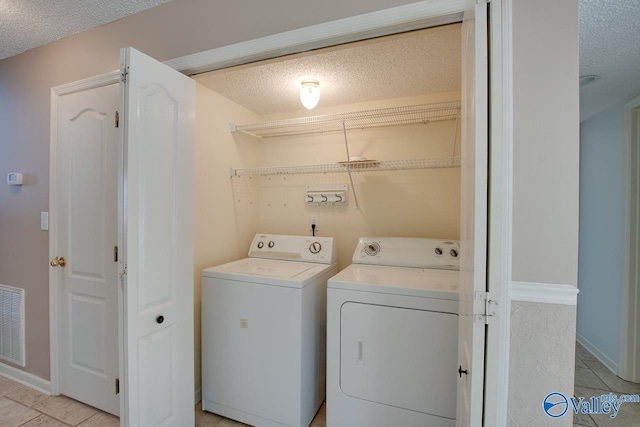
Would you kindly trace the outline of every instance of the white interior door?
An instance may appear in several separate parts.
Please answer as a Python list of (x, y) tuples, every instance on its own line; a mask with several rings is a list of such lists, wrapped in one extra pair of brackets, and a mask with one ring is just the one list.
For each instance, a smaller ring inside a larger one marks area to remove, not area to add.
[(57, 217), (53, 218), (58, 237), (55, 256), (64, 258), (65, 262), (58, 264), (57, 309), (59, 392), (113, 414), (119, 415), (119, 402), (114, 383), (119, 374), (117, 322), (118, 306), (118, 269), (114, 257), (114, 248), (117, 244), (118, 136), (114, 118), (118, 103), (118, 87), (116, 84), (60, 96), (57, 120), (56, 195)]
[(462, 53), (463, 66), (462, 77), (462, 136), (461, 247), (461, 271), (458, 361), (460, 366), (457, 399), (457, 426), (481, 426), (483, 422), (483, 403), (485, 336), (485, 322), (475, 322), (474, 314), (484, 313), (484, 301), (476, 297), (476, 292), (486, 292), (487, 221), (488, 99), (487, 4), (469, 1), (463, 22)]
[(193, 272), (194, 156), (195, 82), (182, 74), (129, 47), (121, 52), (122, 70), (127, 79), (121, 84), (123, 144), (121, 226), (124, 255), (121, 271), (123, 275), (123, 361), (124, 407), (122, 425), (133, 427), (168, 426), (182, 427), (194, 426), (194, 355)]

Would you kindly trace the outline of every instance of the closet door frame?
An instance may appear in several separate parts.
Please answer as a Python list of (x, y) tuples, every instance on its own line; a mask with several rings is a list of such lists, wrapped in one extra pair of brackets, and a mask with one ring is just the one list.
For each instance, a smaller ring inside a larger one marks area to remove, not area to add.
[[(165, 64), (187, 75), (191, 75), (296, 53), (372, 38), (462, 21), (467, 0), (427, 0), (415, 3), (320, 24), (230, 45), (166, 61)], [(510, 258), (503, 258), (505, 249), (510, 248), (511, 236), (510, 227), (490, 227), (488, 239), (494, 242), (500, 242), (500, 250), (495, 253), (490, 249), (487, 254), (493, 268), (498, 272), (492, 281), (492, 292), (502, 302), (499, 306), (498, 321), (493, 328), (488, 328), (488, 339), (500, 350), (487, 355), (487, 371), (493, 374), (486, 377), (485, 389), (489, 391), (485, 397), (485, 425), (506, 425), (506, 412), (508, 387), (509, 323), (510, 316), (509, 303)], [(511, 118), (508, 113), (512, 92), (509, 78), (512, 59), (510, 49), (504, 47), (503, 42), (511, 40), (509, 0), (495, 0), (490, 3), (493, 16), (491, 22), (492, 36), (490, 42), (492, 50), (489, 66), (494, 74), (500, 75), (505, 81), (495, 81), (492, 77), (492, 87), (490, 96), (491, 110), (497, 112), (491, 116), (491, 149), (501, 153), (499, 160), (491, 163), (491, 173), (510, 178), (512, 163), (511, 155), (512, 138), (510, 134)], [(120, 77), (120, 70), (111, 72), (52, 88), (51, 105), (51, 114), (56, 114), (58, 97), (69, 93), (116, 83)], [(55, 327), (56, 304), (54, 296), (55, 286), (50, 287), (51, 393), (57, 395), (59, 389), (57, 365), (57, 331)], [(500, 212), (509, 217), (512, 198), (508, 184), (506, 188), (491, 188), (491, 210)], [(56, 145), (54, 124), (52, 120), (51, 139), (51, 150), (55, 150)], [(55, 194), (50, 188), (50, 211), (56, 207), (52, 201)], [(50, 250), (55, 244), (56, 236), (50, 235)], [(56, 282), (50, 277), (50, 283)]]

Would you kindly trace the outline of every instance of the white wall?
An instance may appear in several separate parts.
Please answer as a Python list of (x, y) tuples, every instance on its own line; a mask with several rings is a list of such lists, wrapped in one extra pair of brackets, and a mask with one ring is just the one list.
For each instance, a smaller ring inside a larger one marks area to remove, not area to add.
[(623, 278), (624, 210), (625, 166), (625, 154), (624, 103), (620, 103), (592, 117), (581, 124), (580, 147), (580, 232), (578, 285), (580, 292), (578, 296), (577, 331), (580, 340), (606, 364), (616, 371), (619, 359), (619, 335), (621, 302), (621, 290)]

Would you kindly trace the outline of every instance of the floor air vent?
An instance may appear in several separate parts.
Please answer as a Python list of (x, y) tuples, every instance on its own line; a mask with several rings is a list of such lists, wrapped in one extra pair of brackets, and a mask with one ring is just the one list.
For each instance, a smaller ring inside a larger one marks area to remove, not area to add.
[(0, 285), (0, 359), (16, 364), (20, 366), (25, 366), (24, 335), (24, 289), (15, 288), (10, 286)]

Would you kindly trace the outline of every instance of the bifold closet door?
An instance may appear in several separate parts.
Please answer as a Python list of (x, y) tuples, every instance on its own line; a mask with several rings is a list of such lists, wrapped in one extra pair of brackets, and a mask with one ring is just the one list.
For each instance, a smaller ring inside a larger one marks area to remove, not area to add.
[(123, 337), (124, 415), (122, 425), (133, 427), (169, 426), (181, 427), (194, 425), (193, 241), (194, 191), (194, 146), (195, 82), (190, 78), (131, 48), (122, 49), (121, 117), (123, 144), (120, 195), (121, 238), (124, 254), (121, 272), (123, 279)]
[(485, 336), (485, 320), (477, 321), (476, 313), (484, 313), (484, 300), (476, 298), (477, 292), (486, 292), (487, 252), (488, 118), (489, 103), (488, 92), (488, 35), (487, 3), (467, 1), (467, 8), (464, 14), (462, 33), (462, 142), (460, 260), (460, 286), (457, 409), (456, 418), (458, 426), (483, 426), (483, 416)]

